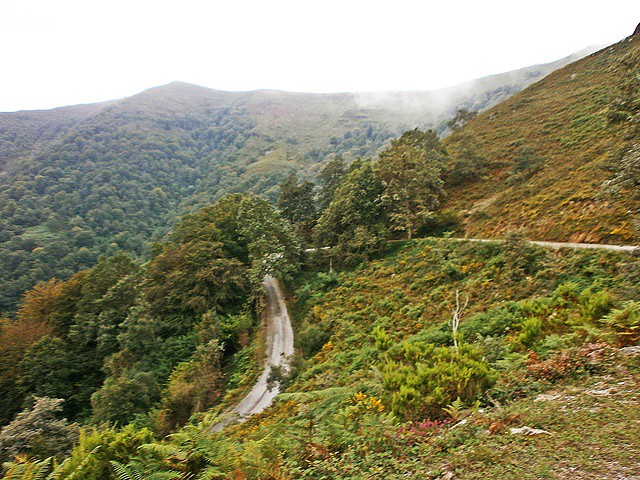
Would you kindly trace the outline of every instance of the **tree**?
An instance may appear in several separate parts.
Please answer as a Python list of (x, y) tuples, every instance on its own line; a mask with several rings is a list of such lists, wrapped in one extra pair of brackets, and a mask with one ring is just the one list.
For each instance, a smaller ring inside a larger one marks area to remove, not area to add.
[(37, 317), (33, 318), (21, 315), (16, 320), (0, 319), (0, 425), (6, 424), (19, 409), (24, 396), (24, 390), (18, 387), (19, 372), (17, 366), (30, 347), (44, 337), (51, 334), (51, 328)]
[(457, 112), (453, 118), (447, 122), (447, 127), (453, 131), (457, 130), (476, 117), (478, 113), (477, 111), (471, 111), (465, 108), (460, 108)]
[(487, 158), (480, 153), (480, 146), (478, 141), (472, 134), (461, 134), (458, 136), (457, 151), (452, 156), (453, 163), (447, 172), (447, 184), (455, 186), (474, 180), (482, 176), (485, 172), (489, 163)]
[(294, 234), (290, 225), (268, 201), (256, 196), (245, 196), (238, 213), (239, 231), (246, 241), (249, 254), (252, 282), (260, 285), (265, 275), (271, 275), (281, 278), (289, 278), (299, 267), (301, 248), (299, 240)]
[(347, 264), (353, 264), (367, 259), (374, 254), (380, 252), (384, 247), (386, 236), (386, 218), (380, 199), (383, 193), (383, 186), (376, 176), (371, 162), (358, 162), (353, 164), (351, 170), (336, 190), (332, 201), (328, 208), (323, 211), (315, 231), (316, 243), (320, 246), (333, 246), (338, 259)]
[(162, 409), (159, 414), (156, 429), (164, 434), (168, 434), (178, 426), (184, 425), (194, 413), (203, 411), (212, 406), (222, 393), (221, 382), (222, 377), (221, 364), (223, 345), (215, 339), (204, 345), (199, 346), (193, 359), (178, 364), (170, 376), (162, 400)]
[(109, 377), (101, 388), (92, 395), (91, 400), (93, 411), (93, 419), (98, 422), (107, 422), (125, 425), (131, 421), (136, 414), (144, 413), (160, 398), (153, 373), (130, 370), (118, 377)]
[(416, 129), (404, 133), (401, 137), (393, 141), (389, 149), (381, 153), (378, 161), (375, 165), (376, 176), (383, 185), (384, 190), (381, 200), (387, 210), (392, 230), (406, 232), (408, 240), (412, 238), (413, 234), (420, 226), (423, 220), (437, 208), (444, 193), (441, 175), (447, 155), (434, 131), (422, 132)]
[(314, 197), (314, 184), (307, 180), (299, 182), (296, 173), (292, 172), (280, 185), (280, 192), (277, 205), (282, 216), (289, 221), (298, 235), (308, 241), (310, 238), (311, 232), (316, 220), (316, 215)]
[(153, 259), (148, 268), (148, 283), (145, 293), (145, 299), (148, 304), (149, 313), (165, 319), (175, 327), (192, 325), (196, 318), (209, 310), (216, 310), (241, 304), (248, 286), (245, 268), (239, 260), (227, 256), (222, 245), (218, 242), (204, 242), (195, 240), (184, 244), (170, 243), (163, 246), (162, 252)]
[(318, 196), (319, 211), (321, 211), (327, 208), (331, 203), (338, 187), (344, 179), (347, 172), (345, 168), (344, 163), (341, 157), (337, 155), (337, 157), (327, 162), (318, 175), (318, 178), (321, 183), (321, 189)]
[(63, 282), (60, 282), (55, 279), (51, 279), (46, 282), (39, 282), (30, 290), (24, 293), (21, 306), (18, 311), (18, 317), (21, 322), (31, 321), (37, 323), (47, 323), (49, 319), (49, 315), (52, 309), (56, 308), (56, 303), (62, 292)]
[(78, 437), (78, 430), (76, 426), (68, 423), (66, 419), (57, 418), (62, 410), (63, 399), (44, 397), (34, 397), (34, 404), (17, 415), (17, 417), (0, 432), (0, 455), (6, 460), (20, 454), (28, 454), (43, 459), (50, 456), (61, 456), (69, 451)]
[(185, 244), (193, 241), (206, 242), (218, 242), (228, 257), (235, 258), (244, 263), (248, 263), (248, 252), (246, 243), (239, 231), (239, 209), (245, 198), (242, 194), (232, 194), (219, 199), (215, 204), (204, 207), (193, 214), (184, 216), (176, 226), (170, 236), (170, 243)]

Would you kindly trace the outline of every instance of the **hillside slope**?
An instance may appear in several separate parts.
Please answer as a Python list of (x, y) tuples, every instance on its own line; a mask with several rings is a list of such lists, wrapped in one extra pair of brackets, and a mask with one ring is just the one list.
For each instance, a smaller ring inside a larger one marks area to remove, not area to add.
[(47, 146), (52, 142), (62, 137), (75, 127), (108, 106), (110, 102), (71, 106), (42, 111), (24, 111), (12, 113), (0, 113), (0, 172), (10, 167), (13, 161), (23, 158), (31, 158), (38, 154), (39, 150)]
[(148, 252), (148, 242), (161, 238), (171, 227), (175, 219), (232, 192), (253, 192), (275, 200), (278, 184), (290, 171), (301, 170), (312, 176), (324, 160), (340, 155), (348, 161), (361, 157), (371, 157), (392, 138), (407, 129), (433, 127), (460, 107), (487, 108), (573, 58), (569, 57), (560, 61), (473, 82), (441, 92), (418, 92), (406, 95), (412, 100), (405, 104), (392, 95), (332, 94), (307, 94), (272, 91), (224, 92), (178, 82), (154, 88), (132, 97), (102, 104), (61, 108), (49, 111), (0, 114), (0, 284), (0, 311), (13, 308), (19, 295), (39, 280), (68, 277), (76, 271), (92, 266), (99, 255), (123, 250), (143, 258)]
[(627, 127), (622, 123), (611, 123), (609, 117), (621, 86), (633, 75), (625, 66), (625, 61), (637, 67), (640, 56), (640, 37), (636, 35), (556, 71), (503, 103), (487, 111), (445, 140), (448, 148), (459, 159), (469, 144), (475, 145), (475, 153), (486, 161), (489, 167), (483, 177), (449, 190), (450, 196), (447, 207), (457, 210), (464, 220), (464, 231), (468, 236), (499, 237), (511, 229), (524, 227), (530, 237), (542, 240), (623, 243), (638, 241), (633, 225), (639, 210), (638, 198), (631, 189), (612, 197), (606, 186), (618, 171), (621, 153), (631, 140)]

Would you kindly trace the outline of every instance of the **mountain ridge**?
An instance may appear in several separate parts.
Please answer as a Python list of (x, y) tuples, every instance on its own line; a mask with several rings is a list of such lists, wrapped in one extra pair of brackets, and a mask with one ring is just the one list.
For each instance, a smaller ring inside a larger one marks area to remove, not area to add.
[[(362, 97), (351, 93), (325, 94), (292, 93), (272, 90), (229, 92), (178, 82), (152, 88), (123, 99), (91, 105), (67, 107), (46, 111), (0, 114), (0, 258), (0, 277), (6, 289), (0, 293), (0, 310), (12, 307), (20, 294), (38, 281), (53, 277), (64, 278), (95, 263), (99, 255), (110, 254), (121, 249), (141, 258), (148, 254), (148, 242), (162, 238), (178, 218), (230, 193), (254, 192), (275, 201), (279, 184), (292, 170), (313, 177), (328, 160), (341, 156), (346, 162), (374, 156), (401, 132), (413, 128), (446, 130), (446, 120), (462, 107), (486, 108), (548, 72), (533, 66), (533, 76), (526, 73), (524, 83), (508, 83), (496, 88), (492, 80), (480, 93), (471, 91), (447, 105), (435, 101), (433, 92), (418, 94), (423, 101), (380, 103), (377, 96), (371, 104), (363, 104)], [(68, 118), (64, 123), (55, 122), (59, 116)]]

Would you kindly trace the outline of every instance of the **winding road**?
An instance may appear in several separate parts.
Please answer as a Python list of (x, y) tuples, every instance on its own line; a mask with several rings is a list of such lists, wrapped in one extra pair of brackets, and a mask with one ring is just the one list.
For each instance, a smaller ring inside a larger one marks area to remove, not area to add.
[[(241, 422), (249, 416), (263, 411), (271, 404), (280, 391), (279, 385), (268, 388), (268, 379), (273, 366), (288, 368), (289, 357), (294, 353), (294, 341), (293, 332), (283, 293), (279, 283), (274, 277), (266, 276), (263, 282), (266, 292), (266, 315), (267, 325), (266, 336), (265, 367), (253, 388), (232, 410), (222, 416), (221, 420), (208, 429), (212, 432), (220, 431), (225, 427), (234, 422)], [(575, 249), (586, 248), (633, 252), (640, 247), (634, 246), (628, 246), (597, 244), (530, 241), (530, 243), (549, 248), (570, 248)], [(495, 242), (500, 240), (479, 239), (471, 238), (452, 238), (456, 241), (485, 242)], [(318, 249), (307, 249), (308, 253)]]
[(265, 367), (253, 388), (232, 410), (223, 416), (222, 420), (210, 427), (210, 431), (214, 432), (222, 430), (226, 426), (233, 422), (241, 422), (249, 416), (261, 412), (269, 406), (280, 391), (278, 384), (268, 389), (267, 382), (273, 366), (288, 368), (288, 361), (294, 350), (294, 341), (293, 332), (283, 293), (279, 283), (276, 279), (268, 275), (264, 279), (263, 284), (266, 290), (266, 317), (267, 323), (266, 336)]
[[(621, 251), (634, 252), (640, 247), (631, 245), (619, 245), (601, 244), (579, 243), (550, 242), (546, 241), (537, 241), (529, 240), (529, 243), (540, 246), (558, 249), (562, 248), (579, 249), (602, 249), (616, 251)], [(488, 239), (466, 238), (453, 238), (457, 241), (463, 241), (487, 243), (492, 242), (499, 242), (504, 241), (499, 239)]]

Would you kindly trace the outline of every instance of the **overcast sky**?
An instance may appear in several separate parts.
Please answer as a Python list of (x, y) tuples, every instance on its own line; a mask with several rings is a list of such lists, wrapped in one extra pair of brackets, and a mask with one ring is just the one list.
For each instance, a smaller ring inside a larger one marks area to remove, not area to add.
[(64, 105), (94, 102), (131, 95), (147, 88), (178, 80), (225, 90), (275, 89), (310, 92), (421, 90), (440, 88), (475, 78), (561, 58), (588, 45), (611, 44), (631, 34), (640, 20), (640, 0), (583, 1), (565, 0), (508, 1), (402, 0), (250, 0), (201, 1), (189, 0), (0, 0), (0, 111), (50, 108)]

